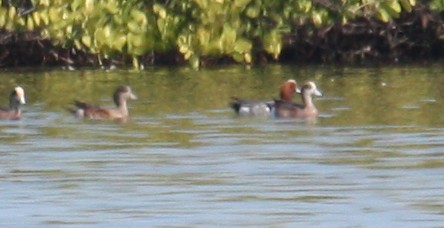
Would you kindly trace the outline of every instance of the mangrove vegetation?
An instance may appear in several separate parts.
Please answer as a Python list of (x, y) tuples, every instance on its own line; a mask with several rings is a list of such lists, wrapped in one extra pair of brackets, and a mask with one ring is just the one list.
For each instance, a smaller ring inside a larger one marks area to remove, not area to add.
[(53, 65), (80, 66), (99, 66), (104, 67), (132, 65), (137, 68), (155, 64), (189, 64), (194, 67), (233, 62), (248, 64), (272, 62), (311, 63), (335, 63), (392, 62), (437, 59), (443, 57), (444, 23), (443, 16), (444, 0), (421, 1), (413, 0), (228, 0), (2, 0), (0, 10), (0, 63), (1, 67)]

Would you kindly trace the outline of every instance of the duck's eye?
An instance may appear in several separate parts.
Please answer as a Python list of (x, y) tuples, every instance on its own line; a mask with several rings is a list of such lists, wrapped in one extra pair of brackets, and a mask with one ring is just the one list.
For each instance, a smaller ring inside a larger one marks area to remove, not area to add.
[(304, 87), (307, 89), (311, 90), (315, 89), (315, 88), (314, 84), (310, 83), (306, 84)]

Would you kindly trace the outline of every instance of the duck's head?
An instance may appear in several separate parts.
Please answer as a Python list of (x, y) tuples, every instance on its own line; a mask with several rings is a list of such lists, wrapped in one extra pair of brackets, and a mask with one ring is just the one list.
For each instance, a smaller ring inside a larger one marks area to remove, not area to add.
[(301, 93), (305, 95), (306, 94), (312, 96), (310, 95), (319, 96), (323, 96), (322, 92), (318, 90), (318, 89), (315, 83), (311, 81), (309, 81), (305, 83), (301, 90)]
[(119, 105), (124, 99), (125, 101), (129, 99), (133, 100), (137, 99), (137, 97), (132, 91), (130, 87), (131, 86), (121, 86), (117, 87), (114, 93), (113, 98), (116, 105)]
[(280, 91), (280, 99), (282, 100), (291, 101), (294, 94), (299, 93), (301, 92), (297, 85), (297, 84), (296, 80), (292, 79), (289, 79), (281, 86)]
[(24, 89), (22, 87), (18, 86), (11, 92), (10, 99), (10, 104), (11, 108), (15, 108), (21, 105), (26, 104), (25, 97)]

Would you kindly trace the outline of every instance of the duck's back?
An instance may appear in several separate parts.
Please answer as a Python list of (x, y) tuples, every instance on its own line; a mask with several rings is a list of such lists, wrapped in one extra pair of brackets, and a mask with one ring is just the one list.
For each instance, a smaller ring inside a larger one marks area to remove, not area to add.
[(108, 119), (110, 118), (110, 114), (108, 110), (96, 105), (90, 104), (76, 100), (74, 102), (76, 109), (71, 111), (79, 118), (100, 119)]
[(274, 105), (272, 101), (268, 102), (252, 101), (239, 99), (234, 97), (232, 102), (230, 104), (233, 110), (241, 116), (267, 116), (271, 115), (271, 110)]
[(20, 113), (14, 110), (9, 109), (5, 108), (0, 108), (0, 119), (7, 120), (16, 120), (20, 119), (21, 115)]

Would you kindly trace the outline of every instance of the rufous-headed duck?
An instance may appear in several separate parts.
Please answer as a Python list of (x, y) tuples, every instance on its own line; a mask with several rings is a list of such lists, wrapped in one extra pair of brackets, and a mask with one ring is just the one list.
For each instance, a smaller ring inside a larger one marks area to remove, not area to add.
[(286, 118), (291, 117), (314, 117), (318, 116), (318, 111), (313, 102), (312, 96), (322, 96), (322, 94), (317, 88), (314, 82), (308, 81), (301, 89), (302, 104), (298, 104), (284, 100), (275, 100), (275, 117), (282, 117)]
[[(238, 115), (243, 116), (270, 116), (274, 107), (274, 101), (258, 101), (246, 100), (240, 99), (236, 97), (232, 97), (232, 101), (230, 105)], [(292, 102), (294, 94), (300, 92), (299, 87), (298, 89), (297, 83), (294, 79), (290, 79), (284, 82), (280, 88), (279, 97), (280, 95), (280, 100), (288, 102)]]
[(9, 97), (9, 108), (0, 108), (0, 119), (15, 120), (19, 120), (21, 117), (21, 106), (26, 103), (25, 98), (24, 90), (21, 86), (17, 86), (11, 93)]
[(95, 105), (86, 103), (76, 100), (74, 101), (75, 109), (70, 109), (71, 112), (75, 114), (78, 118), (95, 119), (99, 119), (117, 120), (122, 121), (126, 120), (129, 115), (127, 104), (127, 100), (130, 99), (134, 100), (137, 99), (136, 95), (131, 90), (130, 86), (118, 86), (113, 95), (114, 104), (118, 107), (114, 108), (105, 108)]

